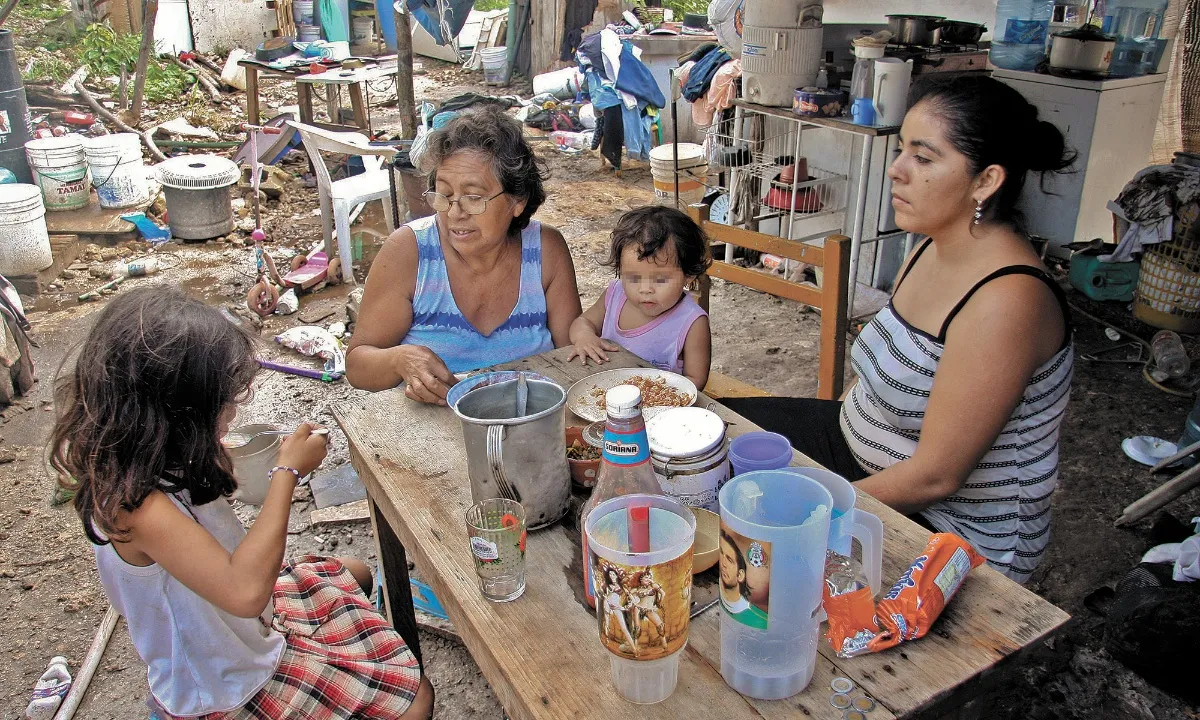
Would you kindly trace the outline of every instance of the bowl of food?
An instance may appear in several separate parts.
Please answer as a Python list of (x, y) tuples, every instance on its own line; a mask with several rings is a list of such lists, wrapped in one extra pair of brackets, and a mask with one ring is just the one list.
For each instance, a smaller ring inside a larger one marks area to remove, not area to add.
[(696, 527), (693, 548), (693, 573), (697, 574), (705, 571), (714, 566), (719, 558), (719, 542), (720, 522), (719, 515), (706, 509), (697, 507), (690, 507), (696, 519)]
[(608, 390), (622, 384), (634, 385), (641, 391), (643, 416), (648, 419), (665, 408), (691, 406), (695, 404), (698, 394), (696, 386), (684, 376), (672, 372), (651, 368), (621, 368), (597, 373), (577, 382), (567, 391), (567, 407), (579, 417), (591, 422), (603, 421), (607, 418), (605, 397)]
[(565, 433), (566, 452), (572, 480), (578, 485), (585, 488), (594, 487), (601, 460), (601, 451), (587, 442), (583, 439), (583, 428), (576, 426), (568, 426)]

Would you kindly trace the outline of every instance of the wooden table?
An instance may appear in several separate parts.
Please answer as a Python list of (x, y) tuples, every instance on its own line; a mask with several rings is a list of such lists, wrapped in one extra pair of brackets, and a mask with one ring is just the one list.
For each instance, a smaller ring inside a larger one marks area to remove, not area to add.
[[(530, 534), (527, 547), (527, 592), (507, 605), (488, 602), (480, 595), (463, 519), (471, 497), (459, 419), (447, 408), (413, 403), (395, 389), (336, 406), (333, 413), (348, 437), (352, 462), (368, 488), (392, 620), (410, 643), (417, 642), (405, 561), (406, 549), (437, 595), (504, 708), (511, 718), (589, 718), (638, 716), (644, 718), (843, 718), (829, 703), (831, 678), (846, 676), (878, 703), (869, 720), (953, 714), (982, 690), (993, 670), (1067, 621), (1069, 615), (986, 566), (975, 569), (927, 637), (883, 652), (847, 660), (838, 658), (823, 638), (812, 682), (805, 691), (780, 702), (745, 698), (729, 688), (720, 676), (719, 608), (693, 618), (675, 693), (661, 704), (637, 707), (622, 699), (611, 685), (609, 654), (600, 646), (596, 618), (582, 603), (581, 541), (572, 521)], [(870, 497), (859, 494), (858, 506), (881, 517), (885, 526), (884, 583), (898, 577), (923, 548), (929, 532)], [(598, 369), (565, 362), (565, 348), (503, 366), (535, 371), (555, 378), (566, 387)], [(732, 437), (758, 428), (718, 404), (712, 408), (729, 422)], [(636, 357), (620, 351), (604, 369), (643, 365)], [(798, 453), (795, 464), (814, 465)], [(568, 423), (582, 423), (568, 411)]]
[(292, 70), (278, 69), (254, 60), (241, 60), (238, 64), (246, 71), (246, 115), (250, 122), (257, 124), (260, 118), (259, 72), (296, 81), (300, 122), (311, 125), (315, 124), (312, 102), (312, 85), (323, 84), (330, 93), (330, 86), (337, 87), (348, 85), (356, 125), (350, 126), (339, 123), (336, 104), (330, 99), (330, 123), (320, 123), (321, 127), (336, 130), (370, 130), (369, 108), (362, 84), (382, 79), (395, 72), (395, 66), (379, 65), (346, 70), (334, 67), (320, 74), (301, 74)]

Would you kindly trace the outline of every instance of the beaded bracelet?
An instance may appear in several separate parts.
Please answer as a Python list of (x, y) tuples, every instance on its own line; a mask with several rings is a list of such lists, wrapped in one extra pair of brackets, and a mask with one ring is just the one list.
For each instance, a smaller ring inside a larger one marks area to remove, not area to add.
[(280, 471), (281, 470), (289, 472), (295, 476), (297, 483), (299, 483), (302, 478), (301, 472), (291, 467), (283, 466), (274, 466), (268, 473), (268, 482), (276, 471)]

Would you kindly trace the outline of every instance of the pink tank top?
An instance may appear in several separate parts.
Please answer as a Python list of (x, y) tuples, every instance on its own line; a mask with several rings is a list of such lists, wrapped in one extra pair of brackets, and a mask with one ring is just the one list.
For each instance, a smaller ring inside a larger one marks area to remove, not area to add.
[(630, 330), (621, 330), (618, 325), (620, 314), (627, 298), (620, 280), (615, 280), (607, 289), (605, 295), (605, 314), (601, 337), (614, 342), (661, 369), (681, 373), (683, 369), (682, 353), (687, 335), (693, 323), (707, 314), (689, 294), (685, 293), (682, 299), (671, 309), (643, 326)]

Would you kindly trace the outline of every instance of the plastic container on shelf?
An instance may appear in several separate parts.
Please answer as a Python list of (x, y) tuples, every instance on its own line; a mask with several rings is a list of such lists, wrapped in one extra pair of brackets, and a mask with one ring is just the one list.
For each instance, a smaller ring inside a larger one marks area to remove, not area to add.
[(992, 45), (989, 56), (991, 63), (998, 67), (1011, 70), (1032, 71), (1046, 55), (1047, 33), (1054, 6), (1054, 0), (998, 0)]
[(1153, 73), (1157, 64), (1160, 46), (1158, 40), (1169, 0), (1109, 0), (1104, 8), (1103, 32), (1118, 37), (1109, 71), (1111, 75), (1121, 77), (1135, 76)]

